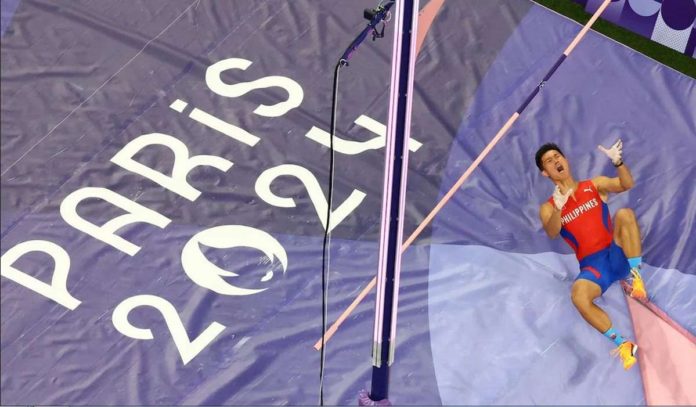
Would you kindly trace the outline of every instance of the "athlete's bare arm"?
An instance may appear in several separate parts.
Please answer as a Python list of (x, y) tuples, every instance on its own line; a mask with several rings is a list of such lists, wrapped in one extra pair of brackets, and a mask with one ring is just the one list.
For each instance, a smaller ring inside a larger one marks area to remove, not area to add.
[(559, 235), (562, 226), (561, 221), (561, 211), (556, 208), (555, 206), (548, 202), (544, 202), (540, 207), (539, 213), (542, 224), (547, 234), (550, 238), (555, 238)]
[(592, 179), (592, 181), (600, 194), (601, 198), (606, 201), (607, 197), (609, 193), (620, 193), (628, 190), (632, 188), (634, 184), (634, 181), (630, 170), (626, 164), (623, 164), (617, 168), (617, 177), (613, 177), (599, 176)]

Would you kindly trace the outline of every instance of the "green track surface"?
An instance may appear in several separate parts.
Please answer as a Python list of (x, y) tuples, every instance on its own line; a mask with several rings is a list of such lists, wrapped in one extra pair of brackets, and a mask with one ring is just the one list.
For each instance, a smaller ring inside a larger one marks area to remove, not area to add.
[[(617, 41), (641, 53), (691, 77), (696, 79), (696, 60), (688, 56), (614, 24), (600, 18), (593, 26), (592, 29)], [(534, 0), (535, 2), (559, 13), (584, 25), (590, 19), (591, 15), (587, 13), (581, 5), (570, 0)]]

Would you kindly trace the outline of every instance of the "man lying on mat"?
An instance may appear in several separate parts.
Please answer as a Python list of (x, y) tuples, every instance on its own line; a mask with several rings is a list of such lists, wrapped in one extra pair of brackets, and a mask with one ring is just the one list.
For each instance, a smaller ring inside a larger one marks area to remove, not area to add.
[(535, 154), (536, 164), (542, 174), (555, 184), (553, 195), (541, 205), (539, 213), (545, 232), (553, 239), (560, 234), (577, 255), (580, 271), (572, 286), (571, 297), (573, 303), (581, 315), (588, 323), (615, 343), (617, 347), (613, 353), (621, 358), (625, 369), (629, 369), (636, 361), (637, 345), (621, 336), (613, 327), (609, 316), (592, 301), (600, 296), (616, 281), (628, 279), (627, 290), (633, 298), (644, 300), (647, 296), (639, 271), (642, 263), (640, 234), (635, 215), (631, 209), (623, 208), (617, 211), (612, 222), (606, 201), (609, 193), (621, 193), (631, 188), (634, 182), (630, 171), (622, 159), (622, 143), (620, 139), (610, 148), (599, 147), (612, 161), (617, 170), (617, 177), (598, 176), (590, 180), (576, 181), (571, 172), (570, 165), (559, 147), (552, 143), (543, 144)]

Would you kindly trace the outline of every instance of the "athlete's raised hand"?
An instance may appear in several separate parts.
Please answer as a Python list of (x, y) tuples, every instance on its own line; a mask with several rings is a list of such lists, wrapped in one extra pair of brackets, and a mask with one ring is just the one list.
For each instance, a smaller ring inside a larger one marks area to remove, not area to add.
[(573, 191), (570, 187), (565, 194), (562, 193), (559, 185), (556, 185), (553, 194), (553, 201), (555, 206), (559, 211), (562, 210)]
[(608, 149), (598, 144), (598, 149), (607, 155), (611, 160), (614, 166), (619, 167), (623, 163), (622, 158), (622, 142), (620, 138)]

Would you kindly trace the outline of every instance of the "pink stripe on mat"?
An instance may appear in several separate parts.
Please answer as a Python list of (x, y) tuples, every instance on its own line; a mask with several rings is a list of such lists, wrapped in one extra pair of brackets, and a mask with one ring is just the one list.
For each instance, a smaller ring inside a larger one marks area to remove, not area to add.
[(427, 5), (423, 7), (419, 13), (416, 46), (416, 55), (419, 54), (422, 46), (429, 30), (436, 16), (444, 3), (444, 0), (431, 0)]
[(652, 303), (643, 303), (627, 296), (627, 301), (632, 319), (637, 343), (639, 347), (638, 356), (647, 405), (696, 405), (696, 337), (670, 318), (667, 314)]

